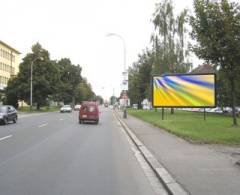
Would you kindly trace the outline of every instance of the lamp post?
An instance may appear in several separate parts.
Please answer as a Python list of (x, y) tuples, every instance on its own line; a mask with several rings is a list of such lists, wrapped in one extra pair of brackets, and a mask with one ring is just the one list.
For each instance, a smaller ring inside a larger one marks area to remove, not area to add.
[(41, 60), (43, 59), (40, 57), (39, 57), (35, 58), (35, 59), (31, 61), (31, 65), (30, 76), (30, 111), (32, 111), (32, 103), (33, 101), (32, 102), (33, 98), (33, 81), (32, 83), (33, 79), (33, 64), (35, 61), (40, 59)]
[[(109, 33), (105, 36), (111, 37), (109, 36), (115, 36), (121, 39), (121, 40), (123, 44), (123, 48), (124, 64), (123, 77), (127, 76), (126, 75), (126, 44), (124, 38), (120, 35), (116, 33)], [(127, 108), (126, 110), (127, 104), (126, 99), (124, 99), (124, 107), (123, 114), (123, 118), (127, 118)], [(127, 91), (126, 89), (125, 91)], [(123, 91), (124, 93), (124, 90)]]

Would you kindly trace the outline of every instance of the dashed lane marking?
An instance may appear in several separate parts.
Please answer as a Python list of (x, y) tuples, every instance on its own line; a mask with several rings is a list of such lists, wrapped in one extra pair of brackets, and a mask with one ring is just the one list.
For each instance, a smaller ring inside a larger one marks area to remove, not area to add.
[(40, 128), (47, 126), (49, 124), (42, 124), (37, 127)]
[(11, 135), (10, 135), (0, 138), (0, 141), (7, 139), (13, 136)]

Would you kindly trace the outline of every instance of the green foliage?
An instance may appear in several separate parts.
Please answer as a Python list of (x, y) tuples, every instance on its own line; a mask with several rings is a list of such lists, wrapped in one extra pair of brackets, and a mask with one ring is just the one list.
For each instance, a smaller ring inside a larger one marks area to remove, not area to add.
[(80, 102), (79, 103), (83, 101), (92, 101), (96, 100), (96, 98), (95, 94), (92, 90), (92, 88), (90, 84), (88, 83), (86, 78), (83, 78), (81, 82), (78, 85), (76, 91), (76, 102)]
[(182, 11), (179, 16), (174, 16), (174, 8), (171, 0), (163, 0), (162, 2), (156, 5), (156, 8), (154, 13), (152, 22), (153, 22), (155, 28), (155, 32), (153, 34), (151, 38), (153, 45), (153, 50), (155, 53), (155, 61), (153, 71), (154, 75), (159, 75), (167, 73), (184, 73), (189, 71), (191, 67), (191, 63), (189, 63), (187, 58), (189, 54), (187, 49), (188, 49), (186, 41), (187, 29), (186, 31), (187, 14), (187, 10)]
[(7, 87), (5, 89), (5, 94), (6, 98), (4, 100), (4, 104), (8, 105), (12, 105), (16, 108), (18, 108), (19, 93), (18, 88), (19, 85), (18, 80), (17, 78), (13, 78), (9, 80), (8, 83)]
[[(230, 3), (226, 0), (218, 1), (195, 0), (194, 3), (195, 16), (190, 17), (190, 21), (192, 28), (192, 33), (191, 31), (192, 38), (196, 40), (197, 42), (192, 48), (195, 53), (201, 58), (215, 65), (216, 69), (218, 69), (221, 73), (221, 77), (228, 81), (230, 89), (231, 99), (231, 104), (233, 108), (233, 124), (237, 125), (235, 110), (236, 100), (236, 81), (239, 77), (239, 71), (240, 47), (239, 43), (240, 39), (240, 8), (239, 4), (235, 3)], [(224, 86), (222, 82), (222, 86)]]
[(102, 97), (103, 96), (97, 95), (95, 98), (95, 100), (99, 102), (101, 104), (103, 104), (103, 100), (104, 101)]
[(59, 83), (59, 73), (57, 68), (54, 63), (50, 59), (49, 53), (47, 50), (43, 49), (41, 45), (38, 43), (32, 46), (32, 53), (27, 54), (23, 59), (23, 61), (19, 67), (19, 72), (17, 76), (16, 81), (19, 85), (17, 89), (20, 99), (24, 100), (29, 103), (30, 101), (30, 83), (31, 65), (32, 63), (33, 73), (33, 103), (37, 104), (38, 110), (42, 106), (46, 104), (46, 98), (50, 95), (55, 94), (57, 90), (55, 83)]
[(186, 37), (187, 33), (186, 29), (187, 15), (187, 10), (182, 11), (179, 16), (175, 17), (173, 12), (174, 10), (171, 0), (163, 0), (161, 3), (157, 4), (153, 17), (152, 21), (154, 26), (154, 32), (151, 37), (152, 47), (151, 49), (146, 49), (143, 53), (138, 56), (138, 59), (129, 70), (129, 89), (128, 93), (132, 104), (138, 103), (140, 108), (142, 100), (146, 98), (151, 101), (151, 84), (152, 76), (160, 75), (168, 73), (185, 73), (189, 71), (192, 65), (192, 64), (188, 62), (188, 58), (189, 54), (187, 49), (188, 45), (186, 42)]
[(4, 90), (0, 90), (0, 102), (3, 102), (5, 98), (5, 95)]
[(60, 108), (58, 107), (54, 107), (44, 106), (39, 109), (36, 109), (38, 108), (33, 106), (32, 111), (30, 111), (30, 107), (28, 106), (23, 107), (19, 106), (18, 111), (24, 113), (35, 112), (39, 113), (40, 112), (54, 112), (59, 111)]
[(151, 84), (152, 72), (153, 56), (151, 52), (152, 51), (145, 50), (142, 55), (139, 55), (139, 60), (135, 63), (134, 63), (133, 67), (129, 69), (129, 90), (128, 94), (131, 100), (132, 105), (137, 103), (141, 108), (141, 101), (146, 98), (151, 99)]
[(77, 94), (78, 85), (81, 83), (82, 79), (81, 73), (82, 69), (81, 69), (80, 65), (78, 65), (76, 66), (71, 63), (70, 59), (64, 58), (63, 58), (56, 63), (59, 70), (60, 77), (60, 81), (58, 86), (58, 90), (57, 97), (60, 101), (62, 101), (67, 104), (71, 103), (75, 105), (75, 101)]
[(23, 100), (28, 103), (30, 102), (30, 84), (31, 66), (32, 64), (33, 76), (33, 102), (37, 107), (38, 111), (41, 106), (48, 105), (50, 100), (53, 101), (62, 101), (65, 103), (70, 103), (75, 104), (75, 100), (76, 101), (80, 102), (84, 100), (92, 100), (96, 97), (92, 90), (91, 86), (86, 79), (82, 79), (81, 73), (82, 69), (79, 65), (75, 65), (71, 63), (70, 59), (64, 58), (58, 61), (54, 61), (50, 59), (50, 55), (48, 51), (43, 48), (39, 43), (32, 46), (32, 53), (29, 53), (24, 57), (22, 62), (19, 67), (19, 71), (18, 75), (10, 80), (6, 89), (6, 99), (5, 103), (13, 105), (17, 107), (18, 100)]
[(117, 102), (117, 97), (115, 96), (111, 96), (110, 99), (110, 104), (113, 105)]

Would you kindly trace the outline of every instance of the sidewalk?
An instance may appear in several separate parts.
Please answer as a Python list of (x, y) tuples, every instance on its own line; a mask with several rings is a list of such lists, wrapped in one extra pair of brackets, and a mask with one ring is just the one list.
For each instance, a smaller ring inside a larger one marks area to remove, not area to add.
[[(236, 159), (230, 156), (230, 152), (236, 155), (240, 153), (240, 148), (235, 148), (212, 145), (204, 145), (192, 144), (178, 137), (129, 115), (127, 119), (122, 119), (123, 121), (154, 155), (165, 167), (173, 177), (193, 195), (240, 195), (240, 166), (236, 165)], [(122, 113), (118, 113), (122, 118)]]

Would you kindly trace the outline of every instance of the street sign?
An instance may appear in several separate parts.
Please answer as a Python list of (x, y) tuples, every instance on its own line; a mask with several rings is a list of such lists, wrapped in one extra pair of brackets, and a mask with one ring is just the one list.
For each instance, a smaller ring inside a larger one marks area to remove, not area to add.
[(122, 85), (122, 90), (128, 90), (128, 80), (123, 80)]
[(122, 85), (121, 83), (122, 90), (126, 90), (127, 92), (128, 88), (128, 72), (126, 71), (125, 70), (122, 74), (123, 78)]

